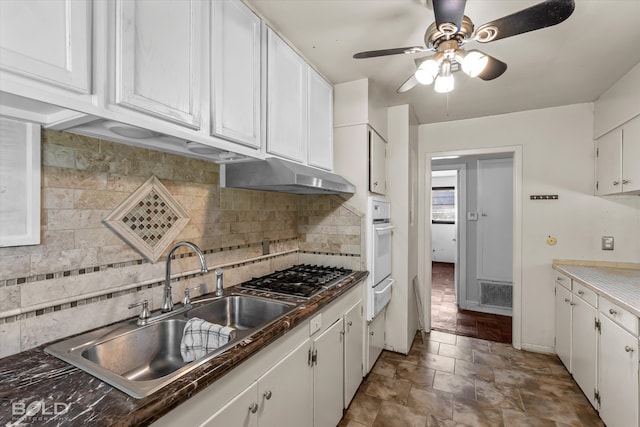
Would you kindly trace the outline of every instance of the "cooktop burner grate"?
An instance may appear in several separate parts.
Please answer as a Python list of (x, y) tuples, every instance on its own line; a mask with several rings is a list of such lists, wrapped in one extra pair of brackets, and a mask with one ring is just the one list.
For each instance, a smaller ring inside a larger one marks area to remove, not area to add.
[(316, 295), (322, 291), (330, 288), (353, 273), (352, 270), (343, 268), (308, 265), (302, 264), (258, 278), (254, 278), (240, 284), (240, 288), (245, 288), (305, 298), (310, 298)]

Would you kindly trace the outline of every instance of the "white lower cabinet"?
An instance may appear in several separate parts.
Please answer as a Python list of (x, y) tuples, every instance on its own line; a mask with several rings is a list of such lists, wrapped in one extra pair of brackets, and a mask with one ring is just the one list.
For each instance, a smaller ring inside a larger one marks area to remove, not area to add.
[(573, 298), (572, 329), (572, 350), (571, 365), (573, 377), (593, 406), (596, 407), (596, 387), (597, 365), (598, 340), (596, 324), (597, 316), (597, 309), (575, 294)]
[(345, 332), (344, 349), (344, 408), (346, 409), (355, 395), (363, 377), (363, 347), (364, 333), (363, 304), (361, 300), (347, 310), (344, 316), (344, 328)]
[(556, 353), (569, 372), (572, 372), (571, 359), (571, 337), (572, 327), (571, 292), (564, 287), (556, 283), (555, 288), (555, 349)]
[(599, 352), (598, 375), (599, 403), (599, 415), (608, 427), (634, 427), (639, 425), (639, 407), (638, 337), (631, 334), (605, 315), (600, 314), (601, 330)]
[(313, 375), (314, 392), (313, 423), (314, 427), (335, 427), (342, 417), (344, 372), (343, 367), (343, 346), (344, 326), (343, 319), (339, 318), (335, 323), (313, 340), (313, 348), (312, 359), (314, 364)]
[(258, 426), (258, 409), (257, 399), (258, 387), (257, 382), (250, 386), (234, 398), (202, 425), (207, 427), (224, 426), (231, 426), (254, 427)]
[(367, 373), (371, 370), (384, 348), (385, 342), (385, 324), (386, 308), (374, 318), (368, 326), (368, 350), (367, 369)]

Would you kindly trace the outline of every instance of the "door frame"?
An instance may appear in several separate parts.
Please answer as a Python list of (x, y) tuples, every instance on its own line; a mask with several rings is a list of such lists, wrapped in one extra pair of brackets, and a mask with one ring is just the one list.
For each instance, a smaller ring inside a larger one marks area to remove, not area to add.
[[(463, 308), (467, 307), (461, 303), (466, 303), (466, 286), (461, 286), (461, 284), (466, 283), (466, 265), (467, 261), (466, 256), (466, 164), (449, 164), (445, 165), (440, 165), (432, 166), (431, 171), (448, 170), (456, 170), (456, 205), (457, 215), (455, 227), (456, 233), (456, 247), (454, 267), (454, 282), (457, 304)], [(432, 227), (431, 220), (431, 214), (429, 214), (429, 226)], [(429, 200), (431, 204), (431, 186), (429, 192)]]
[(512, 154), (513, 162), (513, 280), (512, 345), (517, 349), (521, 349), (522, 331), (522, 178), (522, 146), (505, 146), (499, 147), (439, 152), (425, 152), (423, 175), (420, 179), (423, 185), (419, 195), (421, 200), (419, 204), (419, 227), (418, 252), (419, 259), (418, 270), (420, 281), (423, 285), (422, 300), (425, 309), (423, 323), (428, 332), (431, 328), (431, 237), (431, 228), (426, 226), (427, 218), (431, 218), (431, 175), (432, 169), (431, 162), (433, 157), (456, 156), (468, 156), (488, 154)]

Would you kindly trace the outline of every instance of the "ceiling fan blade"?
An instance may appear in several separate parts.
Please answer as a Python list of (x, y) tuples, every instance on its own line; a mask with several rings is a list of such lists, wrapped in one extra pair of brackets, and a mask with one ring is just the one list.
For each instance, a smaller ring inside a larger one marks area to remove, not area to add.
[(418, 46), (414, 46), (412, 47), (408, 47), (387, 49), (361, 52), (354, 54), (352, 58), (360, 59), (376, 57), (392, 55), (401, 54), (409, 54), (423, 52), (427, 50), (426, 48)]
[(505, 72), (507, 68), (507, 64), (489, 55), (485, 54), (489, 60), (485, 68), (477, 77), (483, 80), (487, 81), (492, 80), (500, 76)]
[(466, 0), (433, 0), (433, 5), (436, 23), (436, 27), (442, 31), (440, 25), (444, 23), (450, 23), (456, 25), (456, 32), (460, 30), (466, 4)]
[(475, 40), (484, 43), (502, 39), (516, 35), (540, 29), (559, 24), (568, 18), (573, 12), (575, 8), (575, 4), (574, 0), (548, 0), (538, 4), (480, 26), (476, 31)]
[(417, 79), (415, 78), (415, 74), (413, 74), (397, 89), (396, 93), (403, 93), (408, 91), (417, 85), (418, 83)]

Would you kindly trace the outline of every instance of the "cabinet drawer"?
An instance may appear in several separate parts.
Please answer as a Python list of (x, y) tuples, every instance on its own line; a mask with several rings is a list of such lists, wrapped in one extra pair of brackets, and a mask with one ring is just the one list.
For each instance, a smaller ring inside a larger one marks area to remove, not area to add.
[(574, 282), (573, 285), (573, 293), (582, 299), (589, 304), (594, 307), (598, 307), (598, 295), (594, 291), (590, 289), (578, 282)]
[(566, 275), (556, 271), (554, 271), (555, 275), (555, 282), (560, 285), (569, 290), (573, 289), (572, 288), (572, 282), (571, 278)]
[(635, 315), (604, 298), (600, 298), (600, 312), (636, 336), (638, 335), (638, 319)]

